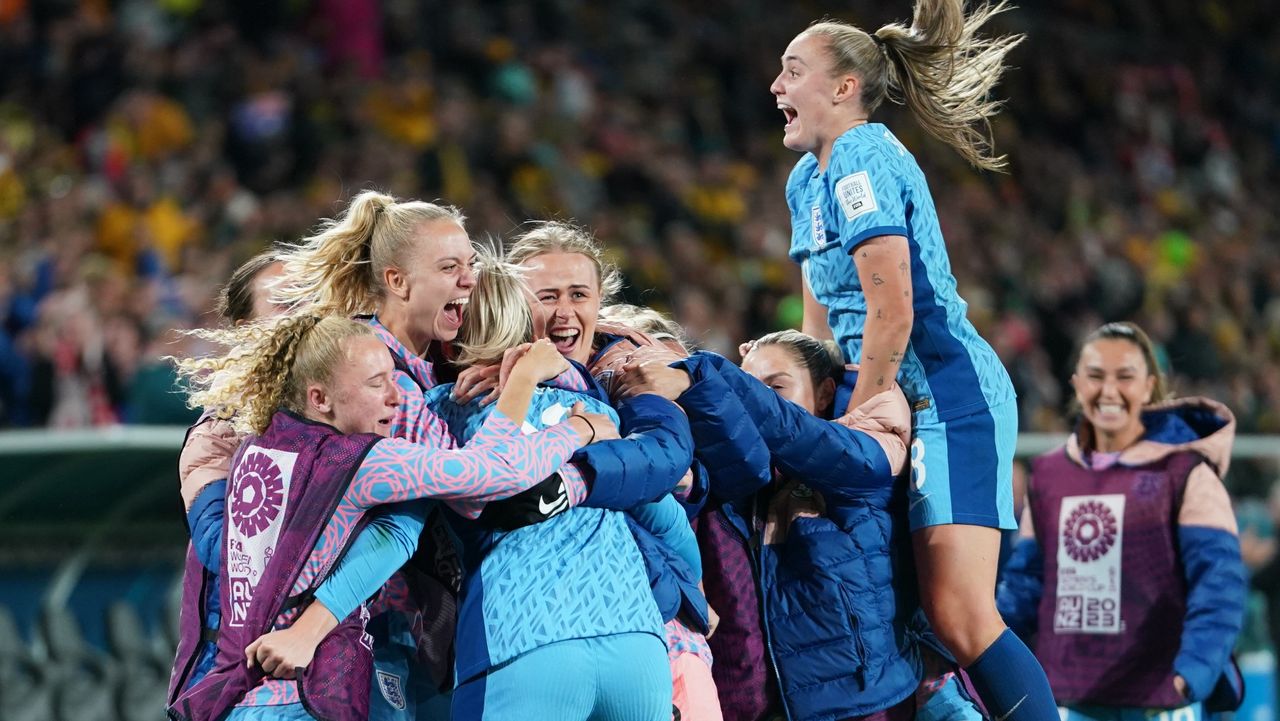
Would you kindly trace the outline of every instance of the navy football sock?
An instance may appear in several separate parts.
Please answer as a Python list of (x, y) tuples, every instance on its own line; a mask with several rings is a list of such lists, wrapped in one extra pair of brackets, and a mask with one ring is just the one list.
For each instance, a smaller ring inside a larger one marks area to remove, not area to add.
[(1058, 721), (1059, 717), (1056, 704), (1043, 669), (1033, 654), (1011, 630), (1007, 629), (965, 670), (993, 721)]

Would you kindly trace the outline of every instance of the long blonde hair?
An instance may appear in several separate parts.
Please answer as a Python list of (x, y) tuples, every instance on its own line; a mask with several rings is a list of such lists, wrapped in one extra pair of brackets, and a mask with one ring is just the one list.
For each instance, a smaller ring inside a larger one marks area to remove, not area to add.
[(239, 433), (263, 433), (277, 409), (282, 408), (301, 414), (305, 412), (307, 387), (313, 383), (328, 384), (336, 365), (345, 359), (344, 340), (374, 333), (368, 325), (343, 317), (302, 313), (260, 321), (230, 329), (191, 331), (195, 335), (231, 349), (221, 357), (175, 359), (179, 377), (188, 382), (187, 405), (192, 408), (218, 408), (235, 410), (231, 422)]
[(383, 273), (389, 267), (404, 267), (414, 246), (412, 241), (422, 223), (447, 219), (463, 226), (466, 219), (456, 207), (420, 201), (400, 201), (392, 196), (366, 190), (353, 198), (347, 209), (335, 219), (323, 221), (318, 232), (281, 251), (277, 258), (284, 263), (284, 274), (272, 290), (272, 300), (289, 305), (305, 306), (319, 313), (353, 316), (375, 312), (385, 293)]
[(951, 146), (975, 167), (998, 171), (1006, 166), (1006, 156), (993, 156), (990, 122), (1004, 104), (988, 97), (1003, 73), (1005, 56), (1026, 37), (1020, 34), (992, 38), (978, 37), (977, 32), (990, 18), (1013, 7), (1006, 0), (978, 6), (966, 16), (962, 0), (916, 0), (911, 27), (896, 23), (884, 25), (872, 35), (849, 23), (827, 20), (813, 24), (801, 34), (826, 38), (836, 75), (855, 74), (862, 79), (861, 104), (869, 116), (885, 99), (907, 106), (927, 133)]
[(483, 365), (501, 361), (506, 350), (533, 340), (534, 326), (522, 268), (502, 260), (498, 253), (479, 246), (477, 250), (480, 269), (458, 334), (456, 363), (462, 366)]
[(545, 254), (556, 253), (580, 254), (588, 258), (595, 267), (599, 284), (602, 306), (613, 298), (622, 290), (622, 278), (617, 268), (606, 260), (601, 245), (587, 230), (573, 224), (561, 221), (546, 221), (534, 224), (533, 228), (518, 236), (507, 253), (507, 261), (518, 266), (531, 259)]

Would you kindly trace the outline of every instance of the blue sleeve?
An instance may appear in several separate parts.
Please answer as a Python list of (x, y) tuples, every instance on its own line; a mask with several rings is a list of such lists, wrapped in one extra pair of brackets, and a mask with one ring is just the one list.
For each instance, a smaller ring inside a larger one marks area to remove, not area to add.
[(220, 570), (223, 534), (223, 523), (225, 511), (225, 498), (227, 481), (223, 479), (210, 483), (201, 490), (194, 500), (187, 514), (187, 521), (193, 547), (198, 558), (202, 564), (210, 573), (218, 574)]
[(694, 355), (707, 357), (751, 417), (772, 455), (772, 463), (786, 473), (821, 491), (829, 498), (870, 501), (882, 505), (888, 503), (895, 479), (884, 451), (876, 441), (865, 433), (816, 417), (797, 405), (785, 399), (723, 357), (703, 352)]
[(906, 212), (902, 190), (905, 179), (888, 155), (866, 143), (845, 143), (834, 151), (827, 174), (829, 199), (823, 210), (824, 222), (828, 228), (836, 230), (844, 252), (851, 253), (862, 242), (873, 237), (891, 235), (908, 236)]
[(698, 353), (673, 365), (688, 372), (692, 382), (690, 387), (678, 400), (688, 414), (697, 458), (707, 474), (711, 494), (721, 499), (734, 500), (744, 498), (769, 484), (772, 479), (771, 461), (769, 451), (753, 420), (736, 396), (720, 376), (708, 355)]
[(353, 541), (340, 562), (318, 588), (315, 597), (338, 619), (345, 619), (362, 603), (375, 594), (398, 569), (405, 564), (416, 550), (418, 539), (423, 530), (430, 502), (419, 500), (389, 505), (375, 512), (358, 536)]
[(642, 394), (622, 401), (617, 406), (623, 438), (589, 445), (576, 453), (571, 460), (581, 471), (591, 489), (582, 506), (620, 510), (626, 510), (638, 504), (655, 501), (671, 491), (691, 465), (693, 458), (693, 442), (687, 417), (679, 407), (669, 401), (652, 394)]
[(1003, 571), (997, 590), (997, 607), (1006, 624), (1028, 644), (1034, 637), (1038, 626), (1038, 612), (1043, 592), (1043, 554), (1040, 546), (1035, 538), (1023, 538), (1017, 542)]
[(654, 503), (641, 504), (630, 509), (629, 513), (633, 519), (666, 545), (687, 563), (698, 579), (702, 577), (701, 558), (696, 538), (684, 509), (671, 494)]
[(1238, 537), (1226, 530), (1196, 526), (1179, 526), (1178, 539), (1188, 593), (1180, 649), (1174, 661), (1174, 671), (1186, 681), (1191, 701), (1203, 700), (1210, 694), (1222, 673), (1228, 668), (1230, 656), (1243, 625), (1246, 584)]

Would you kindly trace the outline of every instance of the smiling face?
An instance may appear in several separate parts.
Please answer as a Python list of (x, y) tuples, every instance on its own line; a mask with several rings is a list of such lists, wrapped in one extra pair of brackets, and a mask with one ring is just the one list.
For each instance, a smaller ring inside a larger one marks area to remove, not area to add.
[(330, 424), (345, 434), (373, 433), (386, 437), (390, 436), (392, 423), (400, 403), (400, 394), (393, 377), (394, 364), (386, 346), (376, 336), (360, 335), (343, 340), (343, 359), (332, 371), (327, 384), (313, 383), (308, 386), (308, 416)]
[(1108, 451), (1122, 450), (1140, 437), (1143, 431), (1140, 415), (1143, 406), (1151, 400), (1157, 380), (1148, 366), (1141, 348), (1129, 340), (1113, 338), (1102, 338), (1089, 343), (1082, 349), (1080, 358), (1071, 380), (1084, 416), (1096, 432), (1099, 450)]
[(398, 271), (403, 274), (402, 283), (389, 278), (390, 291), (401, 295), (406, 304), (410, 326), (408, 330), (414, 349), (420, 352), (432, 341), (450, 342), (455, 339), (462, 324), (463, 315), (476, 279), (474, 266), (476, 254), (463, 227), (451, 219), (440, 219), (422, 223), (419, 227), (416, 240), (405, 268)]
[(836, 137), (847, 128), (839, 127), (838, 105), (833, 101), (841, 81), (832, 77), (833, 64), (827, 46), (828, 40), (821, 35), (801, 33), (789, 44), (782, 58), (782, 70), (769, 87), (785, 117), (784, 146), (794, 151), (819, 153), (824, 147), (833, 144)]
[(817, 415), (818, 389), (814, 386), (810, 372), (797, 357), (783, 346), (774, 344), (756, 346), (744, 359), (741, 366), (743, 371), (760, 380), (784, 398), (797, 404), (813, 415)]
[(548, 337), (563, 356), (585, 365), (590, 360), (595, 330), (601, 303), (600, 281), (595, 264), (590, 258), (579, 253), (552, 252), (532, 257), (521, 264), (527, 269), (526, 282), (533, 295), (532, 308), (535, 320), (535, 338)]

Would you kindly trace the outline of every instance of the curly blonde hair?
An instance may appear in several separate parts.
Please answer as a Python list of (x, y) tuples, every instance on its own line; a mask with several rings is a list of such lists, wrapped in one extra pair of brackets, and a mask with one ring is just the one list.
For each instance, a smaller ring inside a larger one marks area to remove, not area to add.
[(272, 287), (272, 300), (289, 306), (308, 307), (319, 313), (349, 316), (374, 313), (385, 294), (383, 272), (390, 267), (405, 267), (417, 245), (418, 230), (425, 223), (446, 219), (464, 227), (465, 216), (454, 206), (418, 201), (401, 201), (392, 196), (374, 191), (366, 191), (353, 198), (346, 210), (335, 219), (323, 221), (318, 232), (277, 253), (277, 257), (284, 265), (284, 275)]
[(312, 313), (301, 313), (257, 322), (229, 329), (191, 331), (192, 334), (231, 349), (221, 357), (175, 359), (179, 377), (188, 382), (188, 407), (225, 409), (221, 417), (228, 418), (238, 432), (259, 434), (265, 431), (274, 413), (281, 407), (302, 415), (305, 411), (307, 387), (313, 383), (327, 384), (339, 362), (346, 358), (345, 340), (374, 333), (368, 325), (339, 316), (324, 316)]

